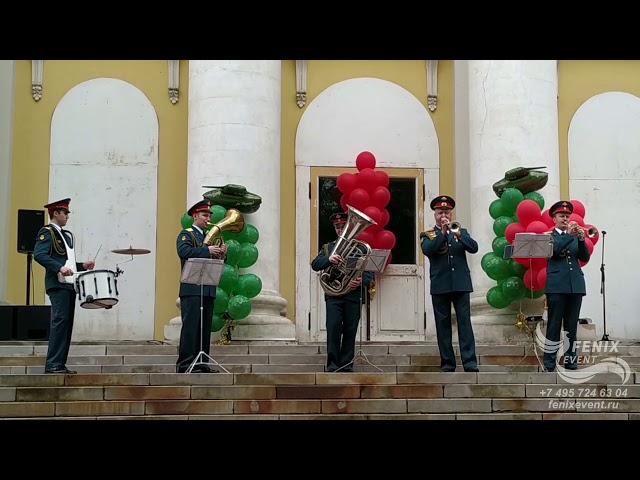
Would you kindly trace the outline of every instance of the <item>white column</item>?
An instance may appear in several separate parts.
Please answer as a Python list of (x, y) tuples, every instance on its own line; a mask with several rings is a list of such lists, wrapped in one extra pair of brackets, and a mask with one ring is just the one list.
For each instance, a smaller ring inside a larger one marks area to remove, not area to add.
[(255, 225), (260, 233), (258, 244), (259, 260), (250, 270), (261, 278), (263, 286), (261, 294), (253, 300), (252, 314), (240, 322), (232, 334), (232, 339), (259, 340), (295, 340), (295, 325), (281, 313), (286, 309), (286, 302), (279, 293), (280, 237), (280, 154), (281, 128), (281, 61), (246, 61), (189, 61), (189, 129), (187, 206), (195, 203), (206, 190), (203, 185), (239, 184), (262, 197), (262, 205), (256, 213), (246, 216), (246, 221)]
[(4, 99), (0, 104), (0, 232), (3, 232), (0, 236), (0, 303), (6, 300), (8, 259), (11, 245), (15, 248), (15, 239), (9, 238), (10, 226), (10, 221), (17, 218), (17, 211), (12, 216), (11, 211), (12, 148), (14, 99), (14, 82), (15, 60), (0, 60), (0, 98)]
[[(557, 64), (556, 60), (534, 61), (485, 61), (476, 60), (468, 62), (469, 168), (471, 233), (479, 244), (479, 253), (470, 256), (472, 278), (474, 289), (472, 296), (472, 313), (474, 320), (474, 328), (479, 334), (480, 341), (499, 340), (508, 340), (511, 333), (517, 334), (513, 309), (495, 310), (486, 303), (486, 291), (496, 284), (481, 269), (480, 262), (483, 254), (491, 250), (491, 244), (495, 235), (492, 228), (493, 222), (488, 211), (490, 203), (497, 198), (491, 187), (493, 183), (501, 179), (506, 171), (517, 166), (532, 167), (545, 166), (549, 176), (548, 184), (540, 191), (549, 205), (559, 199), (559, 156), (557, 94), (558, 90), (557, 73)], [(492, 333), (482, 331), (481, 324), (489, 326), (504, 326), (502, 333), (499, 328)], [(530, 307), (540, 310), (540, 300)]]

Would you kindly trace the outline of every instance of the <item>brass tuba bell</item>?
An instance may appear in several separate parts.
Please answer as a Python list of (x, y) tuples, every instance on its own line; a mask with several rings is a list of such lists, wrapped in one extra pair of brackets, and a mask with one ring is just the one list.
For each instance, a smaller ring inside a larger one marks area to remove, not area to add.
[(204, 239), (203, 244), (210, 246), (220, 246), (225, 243), (221, 235), (225, 231), (230, 231), (236, 233), (240, 232), (244, 228), (245, 222), (242, 213), (235, 209), (229, 209), (224, 217), (220, 222), (213, 224), (210, 222), (207, 223), (207, 228), (210, 228)]
[(342, 264), (336, 265), (332, 265), (323, 271), (320, 276), (320, 284), (327, 296), (338, 296), (343, 295), (349, 291), (349, 282), (359, 277), (362, 273), (362, 271), (349, 265), (350, 262), (365, 261), (369, 256), (371, 252), (371, 247), (364, 242), (357, 240), (356, 237), (368, 227), (377, 224), (373, 219), (348, 204), (348, 214), (347, 221), (341, 235), (337, 240), (334, 247), (329, 256), (336, 254), (341, 256), (346, 261)]

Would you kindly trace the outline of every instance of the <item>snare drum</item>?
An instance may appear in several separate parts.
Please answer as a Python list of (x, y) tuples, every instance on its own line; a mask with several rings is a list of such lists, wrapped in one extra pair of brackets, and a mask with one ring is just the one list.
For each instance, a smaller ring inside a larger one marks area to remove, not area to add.
[(97, 309), (101, 308), (110, 309), (119, 302), (118, 295), (117, 280), (115, 272), (108, 270), (93, 270), (79, 273), (76, 279), (76, 290), (78, 294), (78, 299), (82, 308), (91, 309)]

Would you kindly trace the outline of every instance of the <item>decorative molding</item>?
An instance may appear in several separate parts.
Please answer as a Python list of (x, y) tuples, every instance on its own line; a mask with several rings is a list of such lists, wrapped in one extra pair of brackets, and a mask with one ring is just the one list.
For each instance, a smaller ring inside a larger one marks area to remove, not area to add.
[(43, 94), (43, 74), (44, 60), (32, 60), (32, 96), (34, 101), (38, 102), (42, 98)]
[(179, 99), (179, 60), (168, 60), (168, 93), (170, 102), (174, 105), (178, 103)]
[(438, 84), (438, 60), (429, 60), (426, 62), (427, 74), (427, 107), (429, 111), (434, 112), (437, 108)]
[(296, 60), (296, 103), (299, 108), (303, 108), (305, 106), (307, 99), (307, 77), (308, 61), (304, 60)]

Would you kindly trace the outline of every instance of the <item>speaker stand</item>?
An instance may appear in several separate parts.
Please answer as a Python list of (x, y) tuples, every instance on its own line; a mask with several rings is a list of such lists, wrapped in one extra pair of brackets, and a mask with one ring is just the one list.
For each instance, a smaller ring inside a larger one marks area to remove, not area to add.
[(31, 277), (31, 273), (33, 253), (31, 252), (27, 252), (27, 267), (26, 290), (26, 305), (30, 305), (30, 293)]

